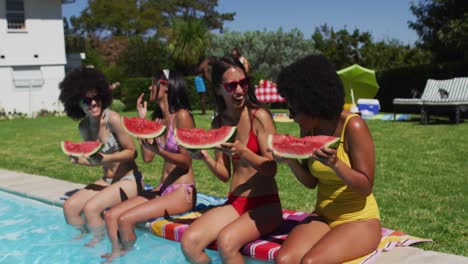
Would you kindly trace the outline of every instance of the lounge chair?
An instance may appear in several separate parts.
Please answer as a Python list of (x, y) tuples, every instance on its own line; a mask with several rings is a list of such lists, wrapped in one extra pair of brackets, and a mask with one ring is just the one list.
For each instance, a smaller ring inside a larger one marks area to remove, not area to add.
[(427, 117), (426, 113), (422, 113), (425, 109), (421, 106), (423, 106), (423, 102), (428, 101), (434, 101), (439, 99), (440, 95), (439, 90), (442, 89), (446, 89), (447, 85), (450, 83), (451, 79), (447, 80), (440, 80), (428, 79), (426, 83), (425, 87), (420, 98), (397, 98), (393, 99), (394, 120), (395, 120), (397, 107), (404, 106), (409, 106), (418, 107), (421, 111), (421, 121), (423, 124), (427, 123), (426, 117)]
[(454, 119), (453, 120), (455, 124), (458, 124), (460, 121), (461, 112), (468, 110), (468, 77), (461, 77), (452, 79), (445, 85), (437, 90), (438, 96), (428, 98), (423, 100), (421, 107), (421, 119), (423, 124), (427, 124), (429, 120), (429, 113), (436, 112), (453, 113), (453, 116), (449, 117)]

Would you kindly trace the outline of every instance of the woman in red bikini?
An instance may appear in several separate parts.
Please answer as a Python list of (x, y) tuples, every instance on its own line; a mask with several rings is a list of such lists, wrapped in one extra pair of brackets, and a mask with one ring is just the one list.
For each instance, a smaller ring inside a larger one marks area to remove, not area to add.
[[(110, 261), (124, 254), (133, 247), (136, 240), (136, 235), (134, 231), (135, 225), (140, 222), (144, 222), (154, 218), (183, 213), (193, 209), (196, 198), (195, 181), (192, 169), (192, 160), (189, 152), (177, 145), (174, 133), (174, 128), (194, 128), (194, 121), (190, 112), (190, 106), (187, 93), (187, 84), (180, 73), (168, 70), (162, 70), (155, 75), (153, 85), (149, 87), (150, 93), (150, 101), (156, 101), (158, 105), (151, 118), (156, 122), (163, 123), (166, 127), (166, 134), (159, 138), (148, 140), (139, 139), (144, 162), (151, 162), (156, 153), (164, 159), (160, 184), (157, 188), (144, 191), (137, 196), (113, 207), (105, 215), (106, 224), (108, 235), (112, 245), (112, 252), (102, 256)], [(137, 100), (137, 108), (140, 118), (145, 118), (147, 113), (147, 102), (143, 102), (143, 93)]]
[(223, 205), (212, 209), (205, 213), (187, 228), (181, 242), (183, 252), (188, 260), (193, 263), (210, 263), (210, 258), (204, 251), (207, 246), (217, 240), (217, 246), (224, 263), (243, 263), (243, 258), (239, 251), (243, 245), (263, 235), (271, 232), (280, 224), (282, 217), (282, 210), (275, 178), (277, 167), (272, 155), (267, 149), (267, 135), (275, 133), (275, 129), (271, 115), (268, 111), (260, 107), (242, 64), (239, 60), (231, 57), (225, 57), (214, 62), (212, 69), (212, 83), (214, 90), (218, 115), (213, 119), (212, 128), (223, 126), (237, 126), (237, 133), (233, 143), (224, 143), (215, 152), (214, 158), (206, 151), (201, 151), (193, 154), (194, 158), (203, 160), (216, 177), (225, 182), (232, 178), (227, 202)]

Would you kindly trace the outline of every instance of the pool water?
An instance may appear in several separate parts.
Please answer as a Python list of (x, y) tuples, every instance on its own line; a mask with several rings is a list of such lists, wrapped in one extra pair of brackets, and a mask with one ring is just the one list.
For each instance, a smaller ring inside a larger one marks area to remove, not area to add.
[[(92, 248), (83, 247), (85, 243), (92, 237), (89, 235), (80, 240), (71, 239), (78, 234), (76, 230), (66, 224), (62, 212), (62, 208), (0, 191), (0, 264), (41, 263), (100, 263), (104, 260), (99, 255), (110, 251), (110, 244), (107, 239)], [(134, 250), (112, 263), (187, 263), (180, 249), (180, 243), (158, 237), (143, 229), (137, 229), (137, 240)], [(212, 250), (206, 250), (213, 263), (222, 263), (219, 254)], [(257, 261), (246, 257), (246, 263), (266, 263), (261, 261)]]

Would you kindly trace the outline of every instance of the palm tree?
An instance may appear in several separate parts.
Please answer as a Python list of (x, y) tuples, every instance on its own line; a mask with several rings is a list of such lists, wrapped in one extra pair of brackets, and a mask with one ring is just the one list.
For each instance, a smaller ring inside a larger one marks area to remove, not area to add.
[(177, 69), (186, 74), (191, 73), (191, 72), (202, 57), (204, 56), (205, 50), (210, 45), (210, 33), (202, 20), (194, 18), (186, 18), (184, 19), (178, 18), (173, 21), (173, 25), (169, 32), (167, 40), (169, 45), (168, 44), (169, 51)]

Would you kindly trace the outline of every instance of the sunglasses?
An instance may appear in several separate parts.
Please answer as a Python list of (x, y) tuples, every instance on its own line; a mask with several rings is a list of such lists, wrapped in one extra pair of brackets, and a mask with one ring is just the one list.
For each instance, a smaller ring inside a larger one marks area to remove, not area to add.
[(100, 100), (100, 96), (96, 95), (92, 97), (86, 97), (82, 99), (82, 104), (87, 105), (87, 106), (91, 105), (92, 101), (98, 102)]
[(225, 90), (229, 93), (233, 93), (237, 87), (238, 86), (239, 86), (244, 90), (246, 90), (249, 86), (249, 80), (247, 76), (246, 78), (242, 79), (242, 80), (225, 83), (223, 83), (223, 86)]

